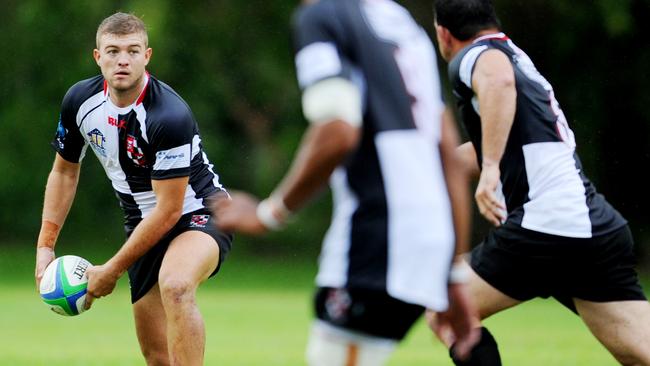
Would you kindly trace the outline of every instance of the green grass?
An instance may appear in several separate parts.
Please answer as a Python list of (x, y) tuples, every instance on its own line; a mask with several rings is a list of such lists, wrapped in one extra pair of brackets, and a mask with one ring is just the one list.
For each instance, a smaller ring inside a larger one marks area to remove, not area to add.
[[(198, 299), (207, 327), (206, 365), (301, 365), (311, 316), (310, 304), (312, 279), (315, 271), (313, 260), (298, 259), (270, 260), (239, 258), (235, 256), (225, 263), (220, 274), (200, 288)], [(128, 282), (121, 280), (114, 294), (97, 301), (91, 311), (74, 318), (63, 317), (48, 311), (37, 295), (32, 280), (33, 262), (31, 250), (0, 247), (0, 297), (3, 306), (0, 315), (0, 365), (144, 365), (138, 349), (128, 296)], [(552, 300), (536, 300), (495, 316), (486, 323), (499, 342), (505, 365), (548, 366), (586, 365), (593, 366), (615, 365), (614, 360), (590, 334), (577, 317)], [(419, 322), (392, 358), (389, 366), (424, 365), (451, 365), (444, 348), (433, 339), (423, 322)]]

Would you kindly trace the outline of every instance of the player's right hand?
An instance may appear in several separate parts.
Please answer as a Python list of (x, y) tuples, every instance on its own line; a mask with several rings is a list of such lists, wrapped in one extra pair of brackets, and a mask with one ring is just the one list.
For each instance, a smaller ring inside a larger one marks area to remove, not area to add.
[(434, 312), (428, 309), (426, 313), (427, 322), (438, 338), (450, 348), (453, 344), (454, 357), (460, 360), (466, 360), (470, 355), (473, 348), (480, 340), (480, 320), (476, 308), (471, 300), (468, 287), (464, 284), (450, 284), (448, 289), (449, 301), (449, 306), (447, 310), (443, 312)]
[(52, 262), (55, 258), (55, 254), (53, 249), (46, 246), (37, 247), (36, 261), (35, 270), (35, 278), (37, 291), (39, 289), (42, 278), (45, 270), (48, 264)]

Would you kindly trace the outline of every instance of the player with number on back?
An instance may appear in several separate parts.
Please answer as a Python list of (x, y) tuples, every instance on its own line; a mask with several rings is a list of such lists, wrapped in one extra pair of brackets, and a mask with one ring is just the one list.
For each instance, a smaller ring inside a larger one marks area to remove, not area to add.
[(231, 245), (231, 236), (220, 232), (212, 223), (212, 214), (204, 204), (204, 198), (223, 190), (202, 147), (197, 124), (188, 105), (174, 90), (145, 71), (151, 56), (145, 25), (140, 19), (130, 14), (117, 13), (103, 20), (97, 31), (94, 57), (103, 74), (76, 83), (64, 97), (56, 136), (52, 144), (57, 153), (46, 187), (41, 231), (39, 236), (36, 263), (36, 282), (40, 281), (46, 267), (54, 258), (54, 245), (75, 196), (81, 160), (89, 146), (105, 169), (125, 214), (125, 227), (128, 238), (115, 255), (102, 265), (87, 268), (87, 304), (112, 292), (118, 279), (128, 270), (136, 329), (141, 348), (148, 364), (202, 365), (205, 340), (204, 324), (195, 301), (195, 295), (198, 285), (217, 272)]
[[(480, 212), (495, 226), (483, 242), (471, 252), (470, 290), (483, 318), (536, 297), (554, 297), (579, 315), (599, 341), (624, 365), (650, 365), (650, 308), (637, 277), (632, 237), (626, 221), (595, 189), (584, 173), (577, 155), (574, 137), (550, 84), (537, 70), (529, 57), (501, 30), (491, 0), (435, 0), (438, 45), (443, 58), (448, 61), (451, 84), (459, 103), (460, 111), (471, 141), (461, 146), (458, 151), (465, 163), (479, 178), (475, 196)], [(468, 362), (455, 359), (457, 365), (501, 365), (500, 357), (494, 338), (483, 328), (483, 336)], [(433, 322), (441, 337), (449, 346), (454, 342)]]
[(334, 216), (322, 247), (315, 300), (316, 319), (312, 328), (307, 351), (309, 365), (338, 366), (349, 365), (372, 366), (383, 365), (394, 349), (426, 307), (445, 314), (463, 345), (469, 348), (479, 335), (469, 327), (473, 308), (466, 300), (462, 272), (450, 270), (455, 250), (461, 252), (467, 248), (470, 197), (465, 175), (454, 160), (457, 140), (455, 127), (442, 102), (435, 50), (428, 36), (403, 7), (390, 0), (323, 0), (304, 4), (295, 17), (296, 68), (302, 95), (303, 112), (310, 123), (292, 168), (275, 191), (260, 203), (245, 194), (233, 194), (233, 198), (217, 201), (218, 224), (223, 229), (256, 234), (281, 227), (291, 212), (300, 208), (329, 181), (333, 190)]

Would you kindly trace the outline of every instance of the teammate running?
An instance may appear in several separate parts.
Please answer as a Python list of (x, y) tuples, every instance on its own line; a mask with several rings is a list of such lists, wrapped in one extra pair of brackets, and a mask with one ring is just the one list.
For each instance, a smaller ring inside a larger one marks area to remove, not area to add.
[[(580, 315), (590, 330), (618, 361), (625, 365), (650, 365), (650, 307), (641, 288), (634, 268), (635, 260), (632, 237), (626, 221), (595, 189), (584, 173), (575, 150), (575, 140), (550, 84), (537, 70), (529, 57), (501, 31), (491, 0), (436, 0), (435, 5), (438, 45), (443, 58), (448, 61), (451, 84), (458, 101), (463, 120), (471, 140), (458, 149), (463, 161), (480, 176), (475, 196), (481, 214), (496, 227), (471, 254), (470, 288), (482, 318), (536, 297), (554, 297)], [(484, 328), (481, 342), (474, 350), (470, 361), (462, 362), (455, 359), (457, 365), (501, 365), (496, 342)], [(451, 345), (453, 339), (445, 336), (444, 328), (431, 323), (446, 344)]]

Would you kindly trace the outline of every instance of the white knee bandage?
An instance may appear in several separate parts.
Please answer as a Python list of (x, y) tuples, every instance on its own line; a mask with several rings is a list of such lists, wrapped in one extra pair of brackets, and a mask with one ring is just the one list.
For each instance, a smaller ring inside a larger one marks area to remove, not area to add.
[(307, 347), (306, 354), (307, 364), (310, 366), (345, 366), (349, 365), (360, 366), (380, 366), (384, 365), (396, 347), (397, 342), (393, 340), (369, 336), (334, 327), (326, 323), (317, 320), (313, 325)]

